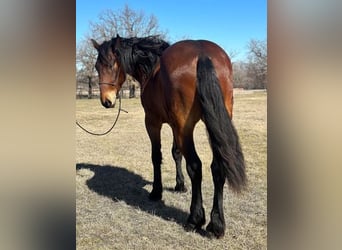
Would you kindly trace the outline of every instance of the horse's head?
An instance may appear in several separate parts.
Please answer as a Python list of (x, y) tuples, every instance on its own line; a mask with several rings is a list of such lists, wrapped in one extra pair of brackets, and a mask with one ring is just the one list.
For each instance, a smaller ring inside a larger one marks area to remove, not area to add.
[(94, 47), (98, 52), (98, 55), (95, 67), (98, 73), (99, 78), (100, 92), (100, 97), (102, 105), (107, 108), (111, 108), (115, 106), (116, 97), (126, 79), (126, 74), (121, 64), (117, 48), (118, 48), (120, 41), (120, 37), (118, 36), (110, 41), (106, 41), (99, 45), (95, 40), (91, 39)]

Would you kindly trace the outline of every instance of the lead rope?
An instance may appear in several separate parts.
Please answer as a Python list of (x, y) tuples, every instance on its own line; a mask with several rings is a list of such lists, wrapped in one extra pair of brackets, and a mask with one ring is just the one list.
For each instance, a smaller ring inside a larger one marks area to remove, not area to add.
[[(92, 135), (98, 136), (102, 136), (108, 134), (115, 126), (117, 122), (121, 111), (126, 112), (124, 113), (128, 113), (129, 112), (121, 108), (121, 95), (119, 95), (119, 106), (117, 115), (115, 120), (112, 126), (107, 131), (102, 133), (98, 133), (92, 132), (86, 129), (78, 123), (77, 119), (76, 122), (76, 124), (83, 130), (88, 133)], [(115, 103), (114, 106), (115, 108)]]

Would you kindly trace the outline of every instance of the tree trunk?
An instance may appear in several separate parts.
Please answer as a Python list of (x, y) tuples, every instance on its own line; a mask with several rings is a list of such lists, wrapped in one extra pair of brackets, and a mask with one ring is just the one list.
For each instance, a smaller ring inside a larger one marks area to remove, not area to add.
[(88, 76), (88, 99), (91, 99), (92, 97), (92, 90), (91, 77)]
[(129, 86), (129, 98), (135, 98), (136, 97), (135, 94), (135, 86), (136, 85), (132, 84)]

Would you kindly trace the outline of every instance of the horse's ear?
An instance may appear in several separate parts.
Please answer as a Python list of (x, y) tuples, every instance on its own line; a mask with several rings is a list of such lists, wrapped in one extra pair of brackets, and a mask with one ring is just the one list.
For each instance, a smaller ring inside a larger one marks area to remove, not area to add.
[(115, 44), (112, 45), (114, 45), (113, 48), (114, 50), (120, 47), (120, 42), (121, 38), (118, 33), (115, 40)]
[(96, 50), (99, 50), (100, 45), (93, 39), (91, 39), (91, 41), (93, 45)]

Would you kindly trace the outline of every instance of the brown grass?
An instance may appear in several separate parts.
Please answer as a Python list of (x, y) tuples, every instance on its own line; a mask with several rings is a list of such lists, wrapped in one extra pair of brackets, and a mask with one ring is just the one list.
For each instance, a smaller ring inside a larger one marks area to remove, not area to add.
[[(162, 146), (163, 160), (162, 173), (164, 189), (162, 201), (156, 203), (148, 201), (148, 193), (152, 187), (151, 183), (153, 179), (152, 164), (150, 158), (150, 143), (144, 125), (144, 112), (138, 99), (123, 99), (122, 104), (129, 114), (122, 113), (116, 126), (112, 132), (103, 138), (89, 135), (80, 129), (76, 128), (76, 227), (77, 249), (267, 249), (267, 180), (266, 176), (267, 142), (267, 113), (266, 104), (268, 95), (264, 92), (248, 92), (235, 93), (234, 114), (233, 120), (239, 134), (247, 166), (248, 187), (242, 194), (237, 195), (230, 191), (226, 183), (224, 198), (225, 217), (227, 226), (225, 237), (219, 240), (206, 238), (197, 233), (185, 231), (182, 226), (188, 215), (191, 197), (190, 182), (185, 169), (185, 164), (183, 160), (183, 168), (189, 192), (182, 194), (171, 191), (175, 185), (175, 169), (171, 154), (172, 133), (168, 125), (164, 125), (162, 131)], [(203, 164), (203, 179), (202, 190), (207, 222), (209, 222), (213, 196), (213, 185), (210, 169), (211, 153), (204, 125), (201, 121), (195, 131), (196, 148)], [(84, 126), (97, 132), (101, 132), (110, 127), (115, 116), (114, 111), (103, 109), (98, 100), (77, 100), (77, 118)]]

